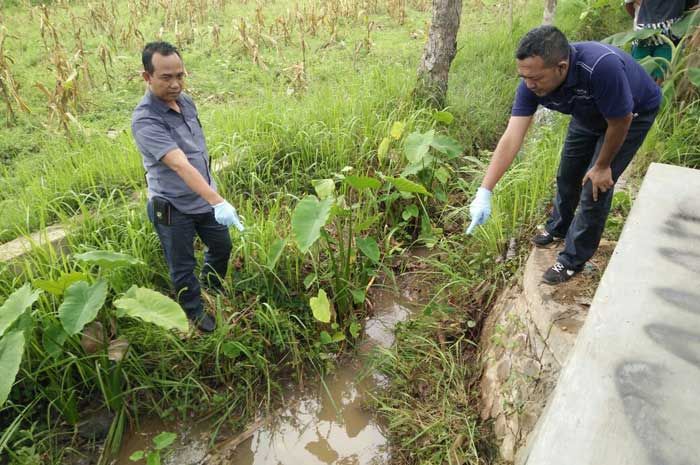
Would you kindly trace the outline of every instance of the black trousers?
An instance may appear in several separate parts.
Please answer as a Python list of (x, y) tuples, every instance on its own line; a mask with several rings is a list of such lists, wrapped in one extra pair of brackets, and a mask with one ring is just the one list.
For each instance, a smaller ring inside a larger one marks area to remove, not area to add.
[[(607, 125), (596, 130), (586, 127), (573, 118), (570, 123), (561, 156), (561, 160), (557, 176), (557, 190), (551, 215), (546, 224), (546, 230), (551, 234), (558, 237), (565, 237), (565, 247), (557, 259), (567, 268), (580, 271), (597, 250), (611, 206), (614, 189), (598, 193), (598, 200), (594, 201), (592, 195), (592, 185), (589, 180), (584, 186), (580, 185), (586, 173), (594, 164), (602, 146)], [(612, 177), (615, 183), (627, 167), (642, 144), (658, 113), (658, 109), (645, 113), (635, 114), (625, 141), (611, 164)]]
[(201, 214), (184, 214), (172, 207), (171, 225), (165, 225), (154, 221), (153, 201), (149, 201), (147, 208), (149, 218), (154, 225), (162, 246), (168, 266), (171, 279), (176, 292), (178, 301), (190, 319), (195, 319), (203, 313), (200, 282), (195, 275), (196, 260), (194, 250), (194, 242), (196, 233), (207, 247), (201, 272), (201, 278), (205, 286), (216, 289), (222, 287), (221, 279), (225, 277), (232, 248), (231, 240), (228, 228), (216, 222), (213, 211)]

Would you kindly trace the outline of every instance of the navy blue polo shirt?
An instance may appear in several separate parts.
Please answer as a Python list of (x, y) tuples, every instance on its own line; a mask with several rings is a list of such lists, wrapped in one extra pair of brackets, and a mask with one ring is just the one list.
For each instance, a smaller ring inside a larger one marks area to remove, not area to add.
[(570, 44), (569, 68), (566, 79), (560, 87), (546, 96), (539, 97), (527, 88), (523, 79), (518, 86), (512, 110), (512, 116), (530, 116), (534, 114), (538, 105), (566, 114), (570, 114), (581, 124), (592, 129), (599, 129), (606, 126), (605, 118), (618, 118), (633, 113), (642, 113), (657, 109), (661, 102), (661, 93), (659, 88), (645, 70), (628, 54), (613, 46), (596, 42), (582, 42)]
[(194, 214), (210, 212), (212, 208), (208, 202), (189, 188), (178, 174), (166, 165), (161, 159), (168, 153), (177, 148), (182, 150), (190, 163), (216, 191), (216, 185), (210, 173), (210, 160), (203, 132), (194, 103), (189, 96), (182, 94), (176, 100), (180, 109), (180, 113), (173, 110), (164, 102), (148, 91), (134, 110), (132, 118), (132, 134), (138, 148), (142, 155), (148, 188), (148, 197), (158, 196), (166, 198), (181, 213)]

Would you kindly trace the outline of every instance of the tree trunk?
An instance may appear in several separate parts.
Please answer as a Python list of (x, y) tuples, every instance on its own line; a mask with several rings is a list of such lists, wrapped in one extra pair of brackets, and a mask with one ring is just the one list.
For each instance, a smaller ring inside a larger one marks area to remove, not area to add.
[(428, 104), (440, 108), (444, 107), (447, 90), (449, 69), (458, 49), (456, 39), (459, 27), (462, 7), (462, 0), (433, 0), (433, 9), (432, 20), (427, 43), (418, 70), (418, 80), (415, 92), (416, 98), (424, 101)]
[(543, 17), (543, 25), (552, 25), (554, 21), (557, 3), (557, 0), (545, 0), (545, 7)]

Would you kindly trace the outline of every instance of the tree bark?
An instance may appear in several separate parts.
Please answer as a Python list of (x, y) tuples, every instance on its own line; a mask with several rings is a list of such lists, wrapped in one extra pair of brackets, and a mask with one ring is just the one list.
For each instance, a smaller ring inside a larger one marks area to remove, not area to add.
[(545, 0), (545, 7), (543, 17), (543, 25), (552, 25), (554, 21), (557, 3), (557, 0)]
[(462, 4), (462, 0), (433, 0), (432, 19), (429, 35), (418, 70), (418, 80), (415, 91), (416, 98), (432, 106), (440, 108), (445, 107), (449, 70), (457, 50), (457, 35), (460, 23)]

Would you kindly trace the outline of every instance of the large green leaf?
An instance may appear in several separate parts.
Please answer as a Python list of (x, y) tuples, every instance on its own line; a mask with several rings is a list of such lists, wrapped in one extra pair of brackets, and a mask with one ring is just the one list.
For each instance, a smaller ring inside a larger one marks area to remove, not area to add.
[(379, 189), (383, 183), (377, 179), (372, 177), (366, 176), (356, 176), (354, 175), (345, 177), (344, 182), (357, 190), (372, 189)]
[(156, 450), (162, 450), (172, 445), (175, 440), (177, 436), (175, 433), (169, 432), (162, 432), (152, 439), (153, 443)]
[(0, 407), (4, 404), (8, 397), (19, 369), (24, 350), (25, 340), (23, 331), (16, 330), (8, 333), (0, 339), (0, 373), (3, 373), (0, 377)]
[(444, 124), (448, 125), (452, 124), (454, 120), (454, 116), (449, 112), (445, 111), (437, 111), (433, 113), (433, 117), (435, 121), (444, 123)]
[(76, 259), (105, 267), (113, 267), (135, 265), (142, 264), (144, 263), (140, 260), (127, 254), (117, 252), (97, 250), (95, 251), (91, 251), (75, 255)]
[(104, 304), (107, 293), (107, 281), (100, 280), (91, 286), (86, 281), (78, 281), (66, 289), (64, 300), (58, 309), (59, 313), (59, 317), (64, 329), (68, 335), (74, 335), (80, 332), (86, 324), (92, 321), (96, 318), (98, 312)]
[(647, 39), (658, 34), (660, 30), (650, 29), (640, 29), (642, 30), (630, 31), (626, 31), (615, 34), (606, 38), (601, 41), (604, 43), (606, 43), (620, 47), (636, 39), (640, 40)]
[(688, 12), (680, 21), (678, 21), (671, 26), (672, 33), (678, 37), (684, 36), (695, 29), (700, 23), (700, 10), (693, 10)]
[(313, 181), (314, 190), (315, 188), (316, 193), (320, 199), (325, 199), (334, 195), (335, 191), (335, 184), (333, 179), (324, 179), (320, 180)]
[(42, 291), (37, 290), (33, 291), (28, 283), (13, 292), (0, 307), (0, 336), (2, 336), (5, 332), (20, 316), (25, 310), (33, 305), (37, 300)]
[(183, 332), (187, 332), (189, 325), (185, 313), (178, 303), (166, 296), (156, 291), (150, 289), (139, 287), (134, 285), (120, 298), (114, 302), (114, 306), (119, 310), (118, 316), (122, 316), (126, 315), (132, 317), (139, 318), (147, 322), (153, 323), (165, 329), (177, 329)]
[(700, 87), (700, 68), (696, 67), (692, 68), (688, 68), (688, 77), (690, 81), (694, 86), (699, 87)]
[(398, 140), (402, 135), (405, 127), (405, 123), (400, 121), (395, 121), (397, 122), (394, 122), (390, 130), (390, 134), (393, 139)]
[(405, 177), (417, 174), (424, 169), (429, 168), (433, 165), (436, 160), (431, 154), (426, 154), (422, 159), (415, 163), (411, 163), (407, 165), (401, 173), (401, 177)]
[(430, 196), (430, 194), (423, 185), (414, 182), (403, 178), (392, 178), (388, 177), (385, 179), (389, 182), (401, 192), (417, 193)]
[(434, 138), (434, 130), (431, 130), (425, 133), (414, 132), (407, 136), (404, 145), (404, 152), (407, 158), (410, 163), (418, 163), (423, 157), (427, 155)]
[(453, 158), (461, 154), (463, 150), (460, 144), (456, 140), (444, 135), (436, 135), (433, 139), (431, 146), (438, 151), (447, 155), (448, 158)]
[(309, 303), (312, 310), (313, 316), (319, 321), (325, 323), (329, 323), (331, 319), (331, 310), (330, 303), (324, 290), (319, 288), (318, 297), (311, 297)]
[(292, 234), (296, 242), (298, 247), (302, 253), (307, 252), (320, 236), (320, 231), (325, 225), (328, 220), (333, 202), (333, 198), (328, 198), (320, 201), (315, 196), (311, 195), (302, 199), (296, 206), (292, 215)]
[(61, 275), (57, 280), (50, 280), (38, 279), (33, 281), (34, 286), (44, 290), (56, 296), (62, 296), (66, 289), (75, 282), (87, 279), (87, 274), (80, 272), (70, 272)]
[(365, 238), (357, 238), (356, 241), (357, 246), (363, 254), (369, 258), (373, 262), (378, 264), (380, 257), (380, 251), (376, 241), (370, 237)]

